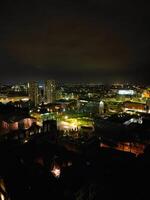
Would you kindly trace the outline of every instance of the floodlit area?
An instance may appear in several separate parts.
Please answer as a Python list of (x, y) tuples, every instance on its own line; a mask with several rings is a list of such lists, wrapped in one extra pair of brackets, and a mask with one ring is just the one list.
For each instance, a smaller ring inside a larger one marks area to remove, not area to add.
[(18, 101), (22, 101), (25, 102), (29, 101), (29, 97), (27, 96), (21, 96), (9, 97), (5, 96), (7, 97), (0, 97), (0, 102), (4, 104), (6, 104), (10, 102), (14, 102), (13, 103)]
[(78, 131), (82, 128), (80, 127), (89, 127), (94, 130), (94, 123), (92, 119), (87, 117), (81, 117), (69, 115), (60, 115), (49, 113), (42, 114), (38, 113), (32, 113), (31, 116), (35, 118), (36, 118), (38, 126), (42, 126), (43, 122), (43, 121), (52, 119), (56, 119), (57, 121), (57, 126), (58, 130), (63, 131)]
[(86, 127), (90, 127), (94, 129), (94, 124), (92, 119), (88, 118), (71, 118), (70, 116), (70, 118), (67, 116), (62, 117), (59, 121), (58, 119), (57, 127), (58, 125), (58, 130), (76, 131), (80, 130), (81, 128), (81, 127), (85, 126)]
[(48, 120), (55, 119), (56, 118), (54, 114), (50, 113), (47, 113), (41, 114), (37, 112), (33, 112), (33, 114), (31, 111), (30, 115), (35, 118), (36, 118), (37, 122), (37, 125), (42, 126), (43, 125), (43, 121)]

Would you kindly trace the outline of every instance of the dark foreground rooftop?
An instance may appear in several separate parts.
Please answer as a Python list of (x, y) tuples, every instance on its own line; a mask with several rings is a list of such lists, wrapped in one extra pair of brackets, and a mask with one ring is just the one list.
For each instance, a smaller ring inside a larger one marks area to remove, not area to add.
[[(5, 184), (7, 193), (11, 200), (30, 199), (60, 199), (69, 200), (84, 199), (88, 200), (99, 199), (144, 199), (149, 193), (149, 186), (147, 183), (146, 179), (149, 180), (150, 173), (149, 169), (150, 165), (150, 152), (148, 147), (144, 154), (137, 157), (133, 154), (111, 149), (99, 148), (99, 146), (93, 150), (91, 154), (87, 153), (86, 148), (85, 151), (75, 152), (67, 150), (63, 145), (56, 143), (51, 143), (48, 136), (42, 136), (33, 139), (25, 144), (1, 144), (0, 149), (1, 162), (0, 169), (0, 175)], [(56, 165), (61, 171), (59, 178), (56, 178), (53, 174), (51, 169)], [(89, 144), (90, 149), (92, 144)]]

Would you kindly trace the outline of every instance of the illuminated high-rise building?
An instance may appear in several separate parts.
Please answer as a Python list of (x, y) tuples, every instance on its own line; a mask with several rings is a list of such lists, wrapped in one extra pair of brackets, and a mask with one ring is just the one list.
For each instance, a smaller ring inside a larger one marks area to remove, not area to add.
[(49, 80), (45, 81), (45, 102), (48, 103), (54, 103), (56, 99), (56, 84), (54, 80)]
[(104, 113), (104, 103), (105, 102), (101, 101), (99, 103), (99, 115), (105, 114)]
[(35, 81), (30, 81), (28, 84), (28, 94), (30, 99), (34, 104), (34, 106), (37, 106), (39, 102), (39, 90), (38, 83)]

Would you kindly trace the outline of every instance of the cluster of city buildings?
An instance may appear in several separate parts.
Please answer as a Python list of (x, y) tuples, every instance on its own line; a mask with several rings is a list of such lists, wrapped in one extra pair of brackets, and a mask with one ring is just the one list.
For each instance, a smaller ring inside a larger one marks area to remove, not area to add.
[(54, 103), (56, 99), (56, 85), (54, 80), (47, 80), (46, 82), (45, 80), (44, 86), (39, 86), (38, 82), (34, 81), (30, 81), (28, 84), (28, 92), (30, 100), (34, 103), (34, 106), (36, 106), (41, 103), (43, 102), (46, 103)]
[[(76, 137), (76, 138), (82, 136), (81, 132), (86, 135), (89, 132), (94, 132), (96, 126), (101, 126), (102, 128), (104, 124), (108, 126), (106, 122), (110, 122), (110, 117), (113, 118), (115, 114), (119, 116), (123, 113), (130, 116), (129, 118), (135, 118), (135, 120), (131, 120), (131, 122), (139, 121), (137, 118), (144, 114), (149, 114), (150, 110), (150, 89), (146, 87), (126, 84), (115, 84), (111, 85), (93, 84), (56, 84), (55, 80), (47, 80), (41, 84), (37, 81), (30, 81), (26, 84), (4, 85), (0, 85), (0, 98), (1, 106), (5, 111), (4, 104), (8, 109), (8, 113), (0, 111), (0, 133), (6, 133), (19, 130), (21, 126), (26, 130), (31, 128), (33, 123), (35, 123), (39, 126), (41, 131), (45, 121), (53, 120), (57, 120), (57, 130), (63, 132), (64, 136), (68, 135)], [(100, 118), (106, 121), (99, 122), (94, 119)], [(116, 118), (119, 124), (120, 117)], [(14, 112), (10, 111), (13, 106)]]
[[(46, 142), (50, 145), (56, 145), (56, 150), (59, 145), (68, 151), (67, 155), (76, 153), (79, 155), (85, 155), (85, 157), (92, 154), (91, 159), (97, 155), (97, 152), (111, 152), (115, 160), (118, 155), (121, 159), (124, 155), (137, 157), (140, 155), (144, 155), (146, 147), (150, 144), (150, 89), (145, 87), (141, 87), (130, 85), (115, 84), (115, 85), (108, 86), (93, 84), (67, 84), (56, 85), (55, 80), (47, 80), (42, 84), (36, 81), (31, 81), (27, 84), (22, 84), (10, 86), (0, 86), (0, 144), (10, 144), (26, 146), (26, 143), (32, 146), (33, 150), (36, 143), (40, 146), (42, 141), (45, 147)], [(61, 177), (61, 174), (64, 168), (71, 167), (74, 163), (69, 159), (61, 164), (57, 160), (57, 156), (53, 155), (55, 159), (51, 159), (52, 163), (49, 168), (53, 176), (57, 179)], [(50, 161), (45, 161), (45, 153), (43, 159), (41, 154), (33, 161), (43, 166)], [(3, 188), (3, 194), (5, 191), (3, 180), (0, 179), (0, 188)], [(90, 163), (88, 159), (85, 164), (89, 167)], [(101, 157), (105, 158), (105, 154)], [(113, 159), (111, 155), (109, 159)], [(0, 190), (1, 199), (2, 195)]]

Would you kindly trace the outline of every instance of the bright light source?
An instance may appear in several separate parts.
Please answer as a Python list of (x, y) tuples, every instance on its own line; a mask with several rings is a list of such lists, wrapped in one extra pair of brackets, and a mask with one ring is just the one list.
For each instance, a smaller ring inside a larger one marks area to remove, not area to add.
[(118, 94), (121, 95), (134, 95), (135, 93), (135, 91), (133, 90), (118, 90)]
[(1, 200), (5, 200), (5, 198), (3, 194), (0, 194), (0, 198)]
[(23, 98), (20, 100), (24, 101), (28, 101), (30, 99), (28, 98)]
[(54, 166), (52, 170), (51, 169), (51, 173), (55, 176), (53, 177), (59, 178), (60, 176), (61, 171), (59, 167)]
[(104, 102), (102, 101), (100, 101), (99, 104), (100, 107), (104, 107)]
[(63, 117), (66, 119), (68, 119), (68, 116)]
[(24, 143), (27, 143), (29, 141), (26, 139), (25, 138)]

